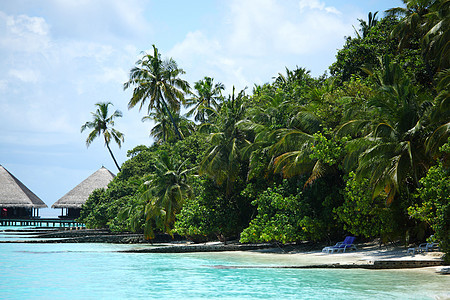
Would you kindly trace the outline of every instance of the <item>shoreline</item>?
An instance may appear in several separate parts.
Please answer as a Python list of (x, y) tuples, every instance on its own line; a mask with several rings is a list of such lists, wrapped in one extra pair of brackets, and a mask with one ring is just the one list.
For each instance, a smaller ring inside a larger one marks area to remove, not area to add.
[[(169, 244), (150, 248), (126, 250), (118, 251), (124, 253), (199, 253), (203, 252), (212, 253), (220, 253), (229, 254), (234, 253), (235, 256), (240, 256), (250, 255), (254, 258), (257, 257), (268, 264), (262, 265), (219, 265), (214, 267), (226, 269), (261, 268), (282, 269), (286, 268), (295, 269), (317, 269), (321, 268), (334, 269), (372, 269), (376, 270), (387, 269), (411, 269), (435, 267), (444, 267), (442, 258), (443, 252), (430, 252), (411, 255), (406, 254), (407, 249), (399, 247), (393, 247), (389, 249), (376, 249), (379, 247), (374, 245), (362, 246), (360, 250), (343, 253), (338, 253), (330, 254), (324, 253), (319, 250), (307, 251), (297, 250), (286, 251), (281, 247), (277, 247), (272, 244), (238, 244), (226, 245), (216, 242), (211, 242), (199, 245), (175, 245)], [(291, 245), (285, 248), (296, 249)], [(276, 261), (276, 265), (272, 264)]]
[(441, 268), (448, 270), (448, 267), (444, 267), (442, 258), (443, 252), (431, 252), (419, 253), (411, 255), (407, 253), (406, 247), (392, 246), (381, 247), (374, 243), (357, 244), (358, 251), (329, 254), (321, 252), (320, 244), (304, 243), (281, 245), (273, 243), (243, 244), (231, 241), (227, 244), (220, 242), (211, 242), (195, 244), (179, 237), (174, 240), (168, 235), (159, 235), (156, 240), (150, 242), (146, 240), (139, 234), (117, 234), (102, 230), (53, 230), (32, 228), (25, 230), (0, 230), (5, 236), (12, 235), (17, 236), (26, 235), (26, 239), (0, 241), (0, 243), (106, 243), (135, 245), (141, 248), (116, 251), (122, 253), (225, 253), (233, 253), (236, 257), (250, 255), (261, 260), (265, 265), (253, 265), (249, 266), (242, 264), (222, 266), (220, 265), (212, 267), (225, 269), (242, 268), (264, 268), (279, 269), (283, 268), (300, 269), (315, 269), (319, 268), (336, 269), (406, 269), (431, 268), (437, 271)]

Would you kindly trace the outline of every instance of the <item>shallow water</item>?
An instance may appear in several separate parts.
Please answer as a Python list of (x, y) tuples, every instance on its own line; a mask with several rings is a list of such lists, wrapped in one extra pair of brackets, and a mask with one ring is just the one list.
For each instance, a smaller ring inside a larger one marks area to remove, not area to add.
[[(271, 298), (284, 299), (379, 299), (433, 299), (437, 296), (449, 296), (450, 277), (422, 271), (410, 270), (383, 271), (379, 270), (282, 269), (219, 269), (213, 267), (219, 265), (268, 265), (268, 259), (261, 259), (261, 254), (236, 252), (218, 253), (167, 254), (119, 253), (114, 251), (135, 248), (139, 248), (143, 246), (104, 244), (42, 244), (0, 243), (0, 299), (136, 299), (149, 298), (172, 299), (192, 298), (235, 299)], [(269, 264), (277, 264), (276, 260)]]

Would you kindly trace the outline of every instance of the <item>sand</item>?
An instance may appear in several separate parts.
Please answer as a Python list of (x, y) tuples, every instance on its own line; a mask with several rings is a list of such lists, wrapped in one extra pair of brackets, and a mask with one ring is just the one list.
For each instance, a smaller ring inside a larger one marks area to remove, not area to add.
[[(240, 253), (229, 253), (226, 255), (236, 256), (240, 256), (243, 261), (250, 255), (252, 260), (265, 265), (290, 266), (331, 265), (329, 264), (352, 265), (352, 264), (359, 265), (372, 264), (376, 261), (384, 260), (401, 261), (409, 260), (414, 261), (438, 261), (442, 259), (443, 252), (431, 252), (412, 255), (406, 254), (406, 250), (400, 249), (392, 249), (388, 250), (362, 250), (346, 253), (340, 253), (328, 254), (317, 251), (307, 252), (303, 252), (281, 253), (265, 251), (243, 251)], [(403, 269), (412, 271), (437, 273), (441, 271), (442, 266), (425, 267), (409, 269)]]
[(371, 263), (376, 260), (438, 260), (442, 259), (443, 253), (441, 252), (429, 252), (419, 253), (414, 255), (408, 254), (406, 249), (398, 247), (386, 249), (375, 249), (379, 247), (365, 247), (365, 248), (343, 253), (344, 252), (330, 254), (319, 251), (299, 252), (301, 251), (292, 251), (284, 253), (282, 250), (272, 249), (254, 251), (254, 252), (265, 253), (270, 253), (282, 260), (287, 259), (296, 261), (303, 264), (330, 264), (334, 263), (347, 264), (356, 263), (360, 264), (367, 263)]
[[(263, 266), (302, 266), (338, 264), (343, 265), (369, 265), (374, 263), (374, 261), (442, 261), (443, 252), (426, 252), (413, 255), (407, 253), (407, 249), (403, 247), (384, 247), (380, 249), (377, 245), (359, 245), (358, 250), (344, 253), (336, 253), (330, 254), (324, 253), (319, 250), (307, 251), (300, 249), (274, 248), (246, 251), (235, 251), (211, 252), (210, 255), (219, 257), (224, 256), (236, 263), (236, 266), (243, 266), (247, 265), (249, 260), (253, 263), (252, 267)], [(426, 267), (410, 269), (411, 270), (430, 272), (438, 272), (443, 266), (434, 266), (432, 267)], [(193, 252), (192, 255), (197, 255)]]

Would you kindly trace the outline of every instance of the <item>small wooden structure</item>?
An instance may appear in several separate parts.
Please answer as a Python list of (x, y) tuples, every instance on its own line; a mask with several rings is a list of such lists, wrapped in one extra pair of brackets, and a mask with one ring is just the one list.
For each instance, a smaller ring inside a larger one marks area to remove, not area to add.
[(95, 189), (106, 188), (109, 183), (115, 176), (114, 174), (107, 169), (102, 167), (87, 178), (53, 204), (51, 208), (61, 208), (63, 213), (59, 217), (63, 219), (75, 219), (79, 217), (81, 208), (84, 203), (85, 203), (89, 196)]
[(39, 218), (39, 208), (46, 208), (47, 206), (43, 201), (30, 190), (19, 180), (0, 164), (0, 219), (28, 219)]

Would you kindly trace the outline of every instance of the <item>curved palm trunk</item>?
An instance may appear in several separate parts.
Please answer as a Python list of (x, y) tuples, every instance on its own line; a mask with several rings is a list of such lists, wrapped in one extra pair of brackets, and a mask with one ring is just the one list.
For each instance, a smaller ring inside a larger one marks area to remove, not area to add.
[(118, 168), (118, 169), (120, 173), (121, 169), (116, 160), (113, 154), (111, 149), (110, 149), (109, 145), (106, 141), (106, 137), (105, 140), (107, 148), (108, 149), (111, 156), (117, 168)]
[(160, 91), (160, 96), (162, 100), (163, 105), (170, 118), (173, 125), (175, 129), (175, 131), (180, 141), (182, 138), (177, 125), (176, 124), (172, 115), (166, 104), (161, 92)]

